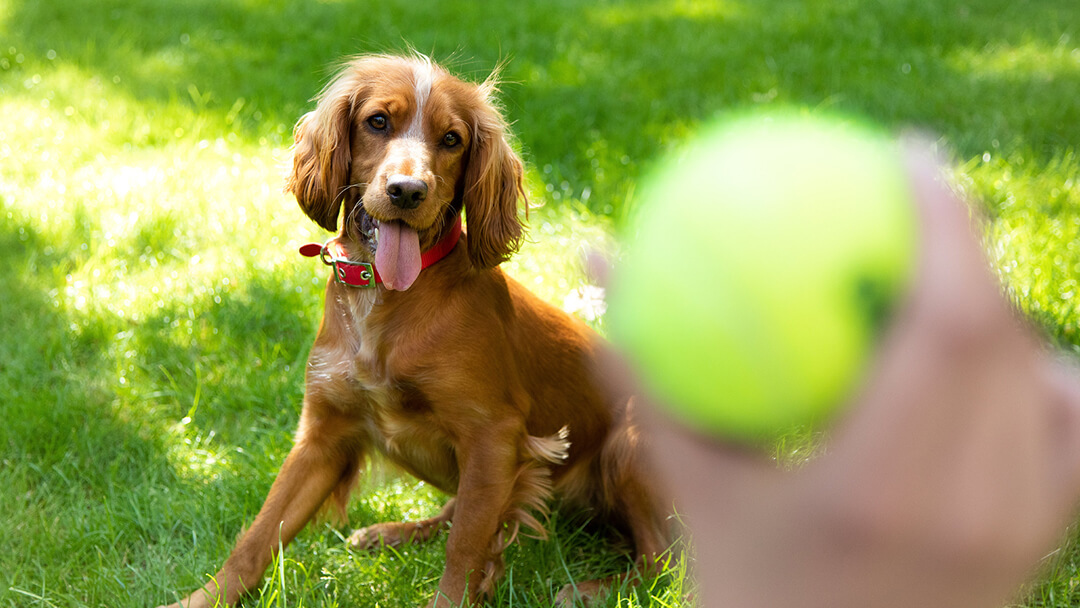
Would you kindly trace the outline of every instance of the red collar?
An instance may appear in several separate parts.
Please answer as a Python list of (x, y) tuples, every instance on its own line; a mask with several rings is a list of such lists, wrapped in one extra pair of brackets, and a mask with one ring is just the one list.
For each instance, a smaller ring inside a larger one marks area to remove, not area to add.
[[(338, 282), (350, 287), (371, 288), (382, 281), (376, 268), (370, 263), (350, 260), (339, 240), (334, 238), (321, 245), (317, 243), (309, 243), (300, 247), (300, 253), (307, 257), (320, 257), (324, 263), (334, 268), (334, 276)], [(435, 245), (421, 254), (421, 270), (426, 269), (444, 258), (454, 249), (462, 234), (462, 222), (459, 214), (450, 229)]]

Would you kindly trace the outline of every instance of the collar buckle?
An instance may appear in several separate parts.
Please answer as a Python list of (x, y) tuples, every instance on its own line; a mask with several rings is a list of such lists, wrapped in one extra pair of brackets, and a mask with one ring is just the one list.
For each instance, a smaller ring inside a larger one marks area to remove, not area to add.
[(364, 262), (358, 262), (340, 258), (334, 258), (331, 264), (334, 269), (334, 276), (337, 282), (349, 287), (362, 288), (374, 288), (376, 284), (374, 268), (372, 264)]
[(339, 283), (349, 287), (362, 288), (374, 288), (379, 281), (378, 275), (371, 263), (352, 261), (346, 256), (336, 253), (333, 244), (340, 250), (340, 246), (334, 238), (321, 245), (314, 243), (305, 245), (300, 248), (300, 253), (307, 257), (318, 257), (324, 264), (332, 267), (334, 279)]

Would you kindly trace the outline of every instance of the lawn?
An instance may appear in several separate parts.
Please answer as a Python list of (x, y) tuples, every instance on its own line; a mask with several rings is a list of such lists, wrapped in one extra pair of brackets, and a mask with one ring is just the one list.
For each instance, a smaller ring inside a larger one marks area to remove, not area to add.
[[(319, 321), (325, 269), (295, 253), (299, 243), (326, 238), (281, 190), (293, 125), (344, 55), (415, 48), (478, 80), (503, 61), (503, 101), (528, 169), (533, 202), (530, 243), (505, 269), (558, 305), (587, 284), (578, 255), (588, 244), (618, 252), (612, 235), (632, 206), (637, 185), (659, 158), (724, 109), (783, 104), (866, 117), (893, 129), (920, 128), (938, 137), (960, 186), (986, 217), (988, 255), (1013, 300), (1064, 351), (1080, 350), (1080, 187), (1075, 143), (1080, 141), (1080, 3), (1058, 0), (835, 0), (455, 2), (299, 0), (0, 0), (0, 444), (0, 606), (154, 606), (198, 585), (222, 563), (241, 528), (253, 518), (291, 442), (301, 400), (304, 361)], [(368, 554), (345, 549), (346, 528), (321, 522), (303, 531), (246, 606), (417, 606), (432, 593), (443, 565), (442, 544)], [(492, 605), (545, 607), (563, 584), (629, 568), (626, 546), (584, 515), (555, 510), (551, 542), (525, 541), (509, 550), (506, 574)], [(349, 511), (352, 526), (434, 514), (446, 497), (374, 462)], [(1080, 547), (1067, 540), (1020, 599), (1021, 606), (1080, 606)], [(683, 559), (643, 586), (622, 589), (608, 601), (613, 606), (692, 606)]]

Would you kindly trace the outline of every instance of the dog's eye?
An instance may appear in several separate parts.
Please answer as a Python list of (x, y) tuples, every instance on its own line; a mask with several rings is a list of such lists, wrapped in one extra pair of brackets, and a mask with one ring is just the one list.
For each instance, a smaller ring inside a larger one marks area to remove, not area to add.
[(368, 123), (373, 129), (381, 131), (386, 129), (388, 125), (388, 120), (386, 116), (382, 114), (377, 114), (370, 117), (367, 121)]
[(460, 142), (460, 137), (456, 132), (451, 131), (451, 132), (446, 133), (443, 139), (443, 145), (449, 148), (456, 147)]

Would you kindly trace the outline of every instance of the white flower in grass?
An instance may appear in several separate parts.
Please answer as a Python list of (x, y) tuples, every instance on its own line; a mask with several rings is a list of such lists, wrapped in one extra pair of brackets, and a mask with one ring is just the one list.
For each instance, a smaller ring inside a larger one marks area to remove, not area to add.
[(595, 321), (606, 312), (605, 290), (601, 287), (587, 284), (574, 289), (568, 293), (564, 301), (563, 308), (567, 313), (577, 314), (588, 321)]

